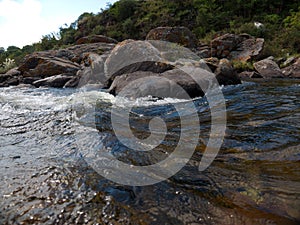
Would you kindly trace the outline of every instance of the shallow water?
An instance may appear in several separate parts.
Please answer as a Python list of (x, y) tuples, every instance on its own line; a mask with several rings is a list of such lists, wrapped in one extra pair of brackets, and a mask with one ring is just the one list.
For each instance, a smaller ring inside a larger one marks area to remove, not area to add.
[[(227, 130), (221, 150), (211, 166), (203, 172), (197, 171), (210, 130), (210, 111), (205, 98), (194, 99), (199, 116), (201, 133), (199, 142), (192, 158), (182, 170), (165, 181), (150, 186), (134, 187), (117, 184), (101, 176), (86, 162), (84, 155), (91, 150), (103, 151), (129, 164), (145, 166), (164, 160), (171, 154), (180, 137), (180, 118), (173, 105), (183, 103), (177, 100), (171, 99), (153, 101), (137, 100), (130, 120), (134, 134), (140, 138), (146, 138), (150, 135), (148, 123), (153, 116), (161, 115), (167, 125), (168, 134), (161, 144), (151, 152), (140, 152), (132, 151), (117, 140), (111, 125), (110, 116), (110, 102), (114, 100), (113, 96), (98, 91), (53, 89), (7, 88), (0, 89), (0, 178), (2, 182), (0, 189), (0, 224), (234, 224), (299, 224), (300, 216), (300, 81), (288, 80), (246, 82), (241, 85), (222, 88), (226, 100), (227, 112)], [(192, 122), (187, 129), (190, 133), (200, 125)], [(130, 104), (124, 100), (124, 105)]]

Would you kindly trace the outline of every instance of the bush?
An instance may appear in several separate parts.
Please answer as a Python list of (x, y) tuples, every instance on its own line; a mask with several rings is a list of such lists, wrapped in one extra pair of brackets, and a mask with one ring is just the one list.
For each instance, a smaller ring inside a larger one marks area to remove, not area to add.
[(3, 74), (10, 70), (11, 69), (16, 67), (16, 63), (15, 63), (14, 59), (6, 58), (4, 62), (2, 64), (0, 68), (0, 73)]
[(232, 64), (236, 71), (238, 72), (249, 71), (253, 71), (254, 69), (253, 64), (250, 62), (245, 62), (237, 60), (233, 60), (235, 61), (232, 61)]

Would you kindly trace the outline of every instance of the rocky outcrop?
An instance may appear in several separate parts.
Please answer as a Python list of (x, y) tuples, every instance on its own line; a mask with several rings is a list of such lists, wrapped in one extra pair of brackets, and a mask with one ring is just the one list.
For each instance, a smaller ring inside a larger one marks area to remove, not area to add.
[[(116, 44), (98, 43), (93, 43), (91, 44), (87, 44), (75, 45), (64, 49), (36, 52), (25, 57), (24, 61), (19, 67), (9, 71), (5, 75), (1, 75), (0, 83), (0, 87), (3, 86), (18, 85), (19, 83), (30, 84), (35, 84), (35, 86), (68, 87), (73, 87), (90, 83), (97, 83), (105, 80), (100, 78), (104, 76), (104, 63), (110, 52), (115, 45)], [(64, 74), (62, 78), (62, 74)]]
[(40, 57), (32, 56), (34, 57), (30, 57), (17, 69), (22, 72), (23, 77), (39, 77), (44, 78), (60, 74), (76, 75), (77, 71), (80, 69), (80, 66), (76, 63), (71, 62), (71, 61), (60, 58), (54, 57)]
[(77, 40), (76, 43), (78, 45), (84, 44), (97, 43), (101, 42), (102, 43), (112, 43), (116, 44), (118, 42), (115, 39), (101, 35), (93, 35), (89, 36), (83, 37)]
[[(109, 92), (116, 95), (120, 94), (130, 97), (141, 97), (151, 95), (157, 97), (170, 97), (183, 98), (203, 96), (204, 90), (212, 80), (212, 76), (216, 78), (221, 85), (238, 84), (241, 82), (229, 61), (224, 59), (217, 62), (215, 71), (216, 75), (212, 73), (206, 63), (190, 51), (185, 51), (185, 48), (180, 49), (174, 48), (174, 45), (170, 46), (155, 42), (147, 41), (133, 41), (131, 40), (118, 44), (106, 61), (107, 71), (110, 76), (112, 83), (109, 88)], [(187, 73), (183, 71), (190, 71), (193, 75)], [(178, 88), (179, 85), (182, 89)]]
[(231, 60), (248, 61), (248, 60), (258, 58), (263, 49), (264, 43), (264, 39), (260, 38), (255, 38), (247, 34), (235, 35), (237, 34), (225, 34), (216, 38), (211, 41), (211, 50), (212, 56), (220, 58), (227, 58)]
[(152, 29), (148, 34), (146, 38), (146, 40), (158, 40), (171, 42), (179, 44), (188, 48), (196, 48), (198, 44), (198, 41), (196, 37), (188, 28), (184, 27), (157, 27), (159, 28)]
[(296, 62), (289, 66), (282, 69), (281, 71), (286, 77), (293, 78), (300, 78), (300, 59), (299, 57), (296, 61)]
[(284, 75), (281, 71), (278, 65), (272, 60), (268, 58), (263, 60), (262, 60), (255, 63), (253, 65), (256, 71), (264, 78), (283, 78), (284, 76)]

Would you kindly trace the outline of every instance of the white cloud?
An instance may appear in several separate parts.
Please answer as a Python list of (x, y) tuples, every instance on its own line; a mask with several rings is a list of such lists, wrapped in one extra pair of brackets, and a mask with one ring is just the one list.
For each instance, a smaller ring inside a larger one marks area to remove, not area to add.
[(51, 18), (42, 18), (42, 5), (40, 1), (36, 0), (0, 0), (0, 47), (4, 47), (6, 48), (11, 45), (22, 47), (25, 45), (40, 41), (41, 37), (54, 31), (58, 31), (59, 26), (63, 25), (61, 21), (67, 22), (72, 20), (72, 18), (66, 16), (64, 17), (55, 17), (55, 15)]

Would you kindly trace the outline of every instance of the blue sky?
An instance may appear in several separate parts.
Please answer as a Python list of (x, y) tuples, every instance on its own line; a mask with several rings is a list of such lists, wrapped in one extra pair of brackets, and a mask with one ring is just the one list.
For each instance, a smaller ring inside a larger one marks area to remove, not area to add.
[(89, 12), (98, 13), (101, 8), (105, 8), (107, 4), (116, 2), (118, 0), (0, 0), (0, 47), (6, 48), (12, 45), (20, 47), (20, 48), (27, 44), (31, 44), (40, 40), (42, 36), (53, 32), (57, 32), (65, 23), (69, 25), (70, 23), (75, 21), (82, 13)]

